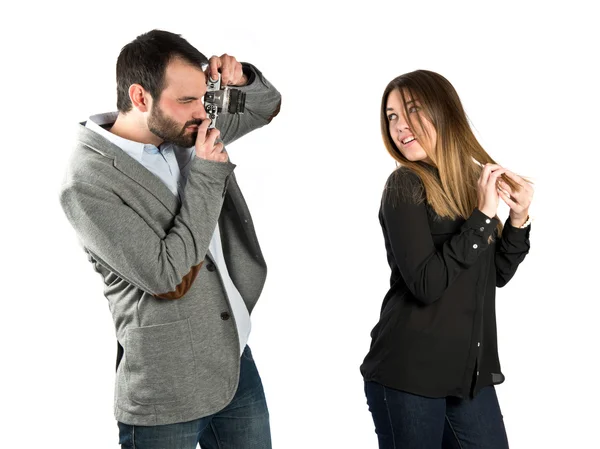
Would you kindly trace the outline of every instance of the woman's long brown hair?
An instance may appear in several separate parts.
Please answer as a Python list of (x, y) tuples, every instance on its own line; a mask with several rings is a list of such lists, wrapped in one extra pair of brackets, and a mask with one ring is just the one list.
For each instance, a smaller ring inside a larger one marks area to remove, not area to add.
[[(467, 219), (477, 206), (477, 182), (484, 164), (489, 163), (496, 163), (478, 142), (471, 128), (461, 102), (454, 88), (446, 78), (434, 72), (423, 70), (419, 70), (399, 76), (390, 82), (384, 92), (381, 105), (381, 132), (385, 146), (390, 155), (402, 166), (411, 170), (422, 180), (427, 201), (437, 214), (442, 217)], [(437, 169), (440, 177), (423, 161), (410, 161), (402, 155), (391, 138), (386, 108), (389, 94), (395, 90), (399, 91), (403, 101), (405, 116), (412, 131), (417, 137), (426, 135), (426, 129), (420, 114), (410, 114), (406, 103), (414, 99), (420, 103), (422, 115), (432, 124), (437, 134), (436, 142), (432, 142), (433, 147), (426, 144), (427, 139), (419, 139), (421, 145)], [(501, 177), (515, 191), (520, 187), (508, 177)], [(501, 223), (498, 230), (502, 230)]]

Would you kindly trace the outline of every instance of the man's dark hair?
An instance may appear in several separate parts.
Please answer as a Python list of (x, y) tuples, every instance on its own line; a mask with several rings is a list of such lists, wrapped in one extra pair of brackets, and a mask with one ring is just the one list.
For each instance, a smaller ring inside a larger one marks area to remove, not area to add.
[(117, 91), (117, 109), (124, 114), (132, 109), (132, 105), (129, 95), (129, 87), (133, 84), (139, 84), (150, 93), (153, 99), (158, 99), (164, 87), (166, 69), (170, 61), (177, 56), (200, 69), (208, 63), (208, 59), (180, 35), (160, 30), (153, 30), (139, 36), (134, 40), (122, 48), (117, 61), (116, 69)]

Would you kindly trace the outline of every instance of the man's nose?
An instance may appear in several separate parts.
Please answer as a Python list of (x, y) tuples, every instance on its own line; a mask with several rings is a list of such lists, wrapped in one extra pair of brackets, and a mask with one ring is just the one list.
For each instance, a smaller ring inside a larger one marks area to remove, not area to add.
[(199, 105), (192, 115), (194, 119), (196, 119), (203, 120), (207, 118), (207, 115), (203, 102), (199, 101)]

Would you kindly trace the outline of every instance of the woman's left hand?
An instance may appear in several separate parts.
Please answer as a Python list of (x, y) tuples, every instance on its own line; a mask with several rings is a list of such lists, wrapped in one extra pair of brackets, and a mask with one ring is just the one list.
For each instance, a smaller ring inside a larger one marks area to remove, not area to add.
[(507, 171), (503, 173), (520, 186), (519, 190), (514, 190), (505, 182), (501, 180), (498, 181), (498, 191), (500, 196), (510, 209), (510, 216), (511, 226), (520, 227), (527, 221), (529, 209), (533, 196), (534, 190), (531, 184), (511, 171)]

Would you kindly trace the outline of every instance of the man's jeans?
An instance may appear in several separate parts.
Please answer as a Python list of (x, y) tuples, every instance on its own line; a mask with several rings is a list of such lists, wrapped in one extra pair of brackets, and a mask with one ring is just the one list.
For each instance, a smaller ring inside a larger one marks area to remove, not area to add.
[(268, 410), (261, 380), (252, 356), (250, 348), (246, 346), (241, 357), (240, 378), (237, 391), (232, 401), (222, 410), (212, 415), (188, 422), (156, 426), (133, 426), (118, 422), (121, 448), (126, 449), (194, 449), (199, 444), (204, 449), (271, 449), (271, 440)]
[(374, 421), (380, 449), (508, 449), (508, 443), (503, 420), (495, 390), (493, 386), (483, 388), (474, 399), (444, 398), (429, 398), (415, 395), (386, 387), (374, 382), (365, 382), (365, 391), (369, 407)]

